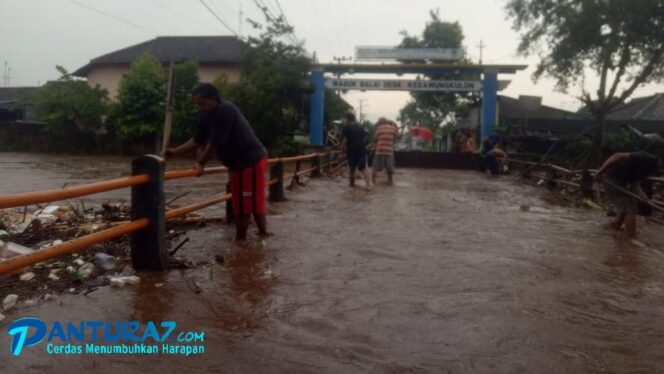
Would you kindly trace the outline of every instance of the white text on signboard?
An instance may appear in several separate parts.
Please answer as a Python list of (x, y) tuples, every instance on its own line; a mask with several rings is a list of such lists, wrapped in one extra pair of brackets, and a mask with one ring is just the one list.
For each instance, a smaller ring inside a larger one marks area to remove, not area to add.
[(463, 59), (464, 55), (463, 49), (435, 48), (409, 48), (358, 46), (356, 49), (356, 60), (400, 60), (404, 61), (423, 60), (452, 61), (457, 61)]
[(453, 92), (468, 92), (479, 91), (483, 88), (481, 82), (477, 81), (438, 80), (398, 80), (366, 79), (328, 79), (325, 86), (330, 89), (341, 90), (373, 90), (396, 91), (430, 91)]

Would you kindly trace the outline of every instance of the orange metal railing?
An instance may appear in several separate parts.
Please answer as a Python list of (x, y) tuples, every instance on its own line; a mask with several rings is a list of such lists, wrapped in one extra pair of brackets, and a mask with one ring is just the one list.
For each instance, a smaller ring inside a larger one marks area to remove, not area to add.
[(126, 177), (100, 182), (56, 190), (40, 191), (0, 196), (0, 209), (30, 205), (50, 202), (85, 196), (144, 184), (149, 182), (150, 178), (146, 175)]
[[(60, 245), (38, 250), (33, 253), (14, 257), (0, 262), (0, 274), (11, 272), (55, 257), (75, 252), (95, 244), (115, 239), (124, 235), (134, 233), (149, 226), (150, 222), (147, 218), (121, 223), (117, 226), (84, 236), (64, 243)], [(55, 190), (41, 191), (6, 195), (0, 196), (0, 209), (24, 206), (45, 203), (90, 195), (125, 188), (142, 185), (150, 182), (150, 177), (146, 175), (138, 175)], [(183, 207), (167, 211), (164, 216), (167, 221), (182, 217), (192, 212), (227, 201), (232, 198), (232, 194), (220, 194), (208, 200)], [(294, 172), (283, 176), (281, 180), (294, 179), (309, 174), (321, 168), (320, 165), (303, 170), (297, 170), (301, 161), (313, 160), (317, 157), (325, 156), (325, 153), (315, 153), (307, 155), (270, 159), (268, 164), (287, 163), (297, 162), (298, 166)], [(187, 178), (196, 176), (196, 169), (189, 169), (164, 172), (164, 180), (173, 180)], [(205, 169), (206, 174), (221, 173), (229, 172), (226, 167), (213, 167)], [(333, 163), (330, 158), (328, 167), (334, 165), (339, 166), (343, 161), (335, 160)], [(278, 179), (270, 179), (266, 187), (279, 183)], [(334, 158), (341, 153), (333, 150), (329, 155)]]

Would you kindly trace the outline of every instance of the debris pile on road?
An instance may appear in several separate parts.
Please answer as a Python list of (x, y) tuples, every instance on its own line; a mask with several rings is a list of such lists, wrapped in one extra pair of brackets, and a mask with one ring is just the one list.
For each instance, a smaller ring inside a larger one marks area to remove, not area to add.
[[(86, 294), (104, 286), (122, 287), (140, 283), (140, 278), (134, 274), (131, 264), (129, 244), (129, 237), (125, 236), (102, 244), (97, 244), (76, 253), (59, 257), (24, 268), (9, 274), (0, 274), (0, 297), (7, 295), (18, 295), (19, 305), (30, 305), (66, 293), (81, 293)], [(26, 208), (0, 210), (0, 263), (7, 261), (13, 257), (29, 254), (47, 248), (61, 245), (66, 241), (123, 224), (130, 220), (130, 209), (123, 203), (107, 203), (86, 207), (82, 201), (79, 208), (71, 204), (63, 205), (47, 205), (30, 211)], [(179, 238), (190, 226), (202, 226), (211, 222), (220, 222), (218, 218), (209, 218), (191, 213), (188, 217), (169, 222), (166, 239), (169, 243)], [(192, 267), (188, 262), (170, 258), (176, 267)], [(0, 314), (0, 321), (5, 317)]]
[[(604, 185), (601, 181), (593, 183), (592, 190), (587, 192), (594, 195), (592, 199), (581, 194), (582, 177), (580, 173), (571, 173), (563, 174), (554, 180), (550, 176), (535, 172), (531, 172), (526, 176), (519, 174), (513, 178), (514, 183), (534, 185), (540, 187), (547, 187), (547, 193), (543, 196), (544, 200), (552, 204), (564, 206), (588, 208), (598, 210), (608, 210), (611, 215), (612, 212), (611, 207), (604, 195)], [(664, 186), (660, 183), (653, 183), (653, 193), (651, 201), (661, 206), (664, 205)], [(653, 209), (653, 216), (650, 220), (661, 220), (664, 216), (661, 212)]]

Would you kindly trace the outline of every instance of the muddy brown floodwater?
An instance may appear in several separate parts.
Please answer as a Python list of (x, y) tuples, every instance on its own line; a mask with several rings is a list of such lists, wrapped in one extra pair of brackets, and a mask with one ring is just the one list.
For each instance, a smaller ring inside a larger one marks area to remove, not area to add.
[[(264, 245), (255, 239), (246, 248), (233, 247), (231, 228), (210, 226), (187, 234), (192, 240), (179, 253), (194, 262), (225, 255), (224, 265), (212, 261), (195, 269), (140, 274), (141, 284), (120, 289), (103, 288), (88, 295), (66, 295), (33, 307), (21, 306), (8, 313), (0, 334), (0, 373), (77, 372), (81, 373), (314, 372), (345, 373), (357, 372), (548, 373), (581, 372), (661, 373), (664, 362), (664, 237), (660, 225), (642, 224), (638, 241), (619, 239), (601, 228), (606, 218), (597, 212), (546, 205), (538, 188), (514, 185), (507, 179), (490, 179), (480, 173), (439, 170), (398, 170), (395, 187), (378, 186), (373, 192), (349, 189), (342, 178), (313, 180), (286, 193), (290, 201), (269, 206), (269, 225), (274, 234)], [(74, 356), (46, 354), (44, 346), (26, 347), (20, 357), (10, 357), (6, 321), (32, 315), (49, 322), (91, 320), (114, 321), (176, 321), (180, 330), (205, 331), (205, 354), (197, 356)], [(13, 154), (8, 157), (23, 160), (33, 168), (13, 167), (6, 155), (0, 153), (0, 171), (4, 172), (2, 191), (52, 187), (70, 180), (82, 182), (81, 169), (98, 170), (93, 179), (114, 177), (126, 168), (127, 159), (82, 158), (71, 166), (67, 158)], [(213, 176), (193, 181), (194, 200), (216, 188)], [(6, 188), (5, 176), (9, 170), (13, 179)], [(192, 292), (193, 279), (203, 292)], [(530, 205), (530, 211), (520, 211), (520, 205)]]

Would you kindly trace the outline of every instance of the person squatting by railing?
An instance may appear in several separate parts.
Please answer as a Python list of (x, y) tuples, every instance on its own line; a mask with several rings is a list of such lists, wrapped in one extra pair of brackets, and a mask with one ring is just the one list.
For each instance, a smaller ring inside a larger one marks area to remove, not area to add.
[(236, 222), (236, 240), (242, 241), (246, 239), (250, 216), (253, 215), (259, 230), (259, 234), (263, 236), (268, 235), (265, 208), (265, 174), (268, 162), (266, 150), (241, 112), (233, 103), (221, 99), (217, 90), (212, 84), (202, 83), (194, 90), (194, 99), (201, 113), (194, 137), (181, 146), (167, 149), (165, 157), (175, 157), (203, 146), (203, 148), (196, 162), (197, 176), (204, 175), (204, 166), (214, 153), (229, 170), (232, 198), (232, 207)]
[(641, 188), (641, 183), (649, 177), (654, 175), (658, 172), (664, 171), (664, 163), (661, 159), (647, 152), (640, 151), (629, 153), (617, 153), (608, 158), (595, 175), (595, 180), (604, 182), (608, 198), (617, 210), (616, 220), (610, 225), (613, 230), (620, 230), (624, 224), (628, 236), (633, 237), (636, 233), (636, 215), (638, 210), (637, 199), (627, 194), (625, 190), (632, 192), (644, 201), (649, 201), (648, 197)]
[(504, 171), (507, 159), (507, 154), (500, 147), (501, 138), (497, 135), (493, 134), (483, 140), (480, 152), (483, 161), (482, 165), (483, 171), (489, 171), (493, 175), (500, 175)]

